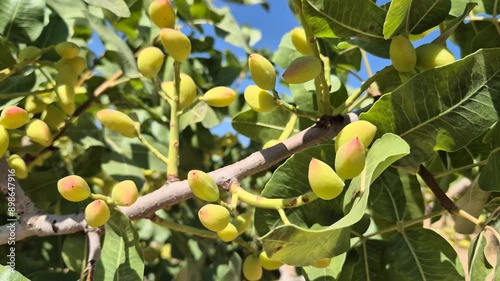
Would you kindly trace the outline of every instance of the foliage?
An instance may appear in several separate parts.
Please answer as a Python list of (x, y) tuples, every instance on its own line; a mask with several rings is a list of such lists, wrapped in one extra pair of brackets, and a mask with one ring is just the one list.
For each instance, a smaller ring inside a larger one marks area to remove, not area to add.
[[(221, 1), (167, 0), (1, 0), (0, 5), (0, 175), (0, 188), (5, 197), (0, 202), (0, 216), (6, 224), (0, 227), (0, 280), (118, 280), (277, 280), (283, 273), (273, 269), (285, 263), (306, 280), (482, 280), (500, 278), (500, 261), (499, 244), (500, 140), (500, 26), (497, 2), (490, 0), (403, 0), (381, 1), (359, 0), (289, 0), (290, 10), (297, 17), (298, 27), (283, 35), (277, 51), (255, 48), (261, 31), (239, 23), (225, 5), (258, 5), (266, 11), (273, 7), (273, 0), (227, 0)], [(373, 74), (366, 54), (386, 59), (387, 66)], [(359, 119), (364, 121), (351, 127), (359, 131), (343, 131), (343, 140), (335, 144), (337, 134), (348, 124)], [(218, 136), (213, 129), (218, 126), (228, 127), (228, 119), (236, 132)], [(219, 40), (233, 45), (228, 51), (214, 47)], [(456, 61), (445, 46), (458, 45)], [(161, 22), (175, 23), (175, 29), (155, 26)], [(360, 76), (361, 64), (369, 73), (365, 80)], [(423, 40), (433, 46), (414, 50)], [(315, 195), (311, 182), (325, 193)], [(352, 78), (362, 85), (353, 90)], [(465, 182), (466, 187), (456, 191), (458, 184)]]

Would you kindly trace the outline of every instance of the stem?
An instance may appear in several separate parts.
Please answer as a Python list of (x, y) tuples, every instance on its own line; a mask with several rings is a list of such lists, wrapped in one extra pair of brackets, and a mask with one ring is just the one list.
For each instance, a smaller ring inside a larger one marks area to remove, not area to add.
[(290, 119), (286, 125), (285, 128), (278, 139), (280, 142), (290, 137), (293, 132), (295, 128), (296, 122), (298, 118), (299, 117), (295, 114), (292, 114), (291, 118), (290, 116)]
[(175, 89), (173, 98), (170, 103), (171, 107), (170, 118), (169, 146), (168, 155), (167, 171), (167, 175), (168, 181), (173, 181), (178, 180), (179, 148), (179, 117), (177, 113), (179, 105), (180, 81), (180, 62), (176, 61), (174, 63), (174, 76)]
[(480, 166), (482, 166), (486, 164), (488, 159), (475, 163), (453, 169), (434, 175), (434, 178), (440, 178), (448, 175), (453, 174), (457, 172), (463, 171)]
[(427, 219), (442, 215), (444, 213), (444, 209), (439, 211), (423, 216), (422, 217), (406, 221), (399, 222), (386, 228), (380, 230), (371, 234), (364, 236), (363, 235), (363, 240), (366, 240), (374, 236), (384, 234), (389, 232), (396, 231), (399, 229), (408, 227), (418, 223), (422, 222)]
[(287, 217), (285, 212), (284, 209), (281, 208), (277, 209), (277, 210), (284, 225), (289, 225), (291, 224)]
[(355, 101), (352, 105), (348, 107), (347, 112), (350, 112), (357, 108), (365, 101), (372, 96), (369, 95), (367, 94), (363, 96)]
[[(176, 223), (172, 221), (167, 220), (155, 215), (152, 219), (153, 222), (159, 225), (170, 229), (171, 230), (188, 234), (192, 234), (201, 237), (215, 239), (219, 239), (217, 233), (211, 231), (199, 229), (194, 227)], [(241, 238), (238, 238), (233, 241), (253, 253), (257, 250)]]
[(321, 113), (312, 111), (302, 110), (280, 99), (275, 101), (278, 105), (286, 110), (295, 114), (298, 116), (304, 117), (310, 119), (314, 121), (321, 116)]
[(147, 141), (141, 133), (139, 129), (140, 128), (136, 128), (136, 133), (137, 137), (145, 147), (149, 150), (158, 158), (163, 162), (168, 165), (168, 159), (152, 145)]
[(319, 198), (311, 191), (296, 197), (286, 198), (268, 198), (256, 195), (253, 194), (243, 189), (239, 183), (234, 183), (230, 186), (229, 190), (233, 195), (237, 195), (239, 200), (244, 202), (252, 206), (265, 209), (277, 209), (293, 208), (302, 206), (307, 204)]
[(367, 55), (365, 50), (360, 48), (360, 52), (366, 69), (368, 77), (374, 76), (373, 75), (368, 59)]
[[(329, 115), (331, 111), (329, 96), (329, 86), (325, 78), (325, 72), (324, 68), (321, 68), (321, 72), (315, 79), (315, 83), (317, 102), (318, 109), (321, 115)], [(314, 56), (321, 60), (321, 59), (318, 47), (316, 43), (316, 39), (312, 30), (312, 29), (307, 22), (304, 16), (302, 8), (302, 0), (294, 0), (294, 3), (297, 14), (300, 18), (300, 22), (304, 29), (306, 37), (306, 41), (313, 56)]]
[(388, 73), (393, 70), (393, 67), (386, 67), (376, 73), (363, 83), (360, 88), (347, 99), (343, 104), (336, 108), (334, 110), (332, 114), (334, 116), (341, 114), (345, 114), (345, 110), (357, 99), (361, 96), (364, 91), (368, 89), (371, 85), (373, 83), (382, 76), (387, 74)]
[(54, 88), (50, 88), (46, 89), (28, 92), (25, 92), (7, 93), (0, 94), (0, 100), (3, 99), (11, 99), (19, 97), (25, 97), (27, 96), (41, 94), (51, 92), (55, 90)]
[(101, 200), (105, 202), (107, 204), (111, 206), (116, 206), (115, 202), (114, 201), (111, 197), (105, 196), (107, 195), (97, 194), (91, 193), (90, 198), (94, 200)]

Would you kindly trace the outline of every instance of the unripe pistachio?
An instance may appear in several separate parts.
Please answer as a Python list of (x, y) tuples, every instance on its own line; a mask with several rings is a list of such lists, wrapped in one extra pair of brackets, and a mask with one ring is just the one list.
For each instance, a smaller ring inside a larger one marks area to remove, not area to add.
[(262, 89), (255, 85), (247, 86), (244, 92), (244, 96), (245, 100), (252, 109), (257, 112), (270, 112), (274, 110), (277, 106), (273, 96), (267, 91)]
[(280, 141), (275, 139), (272, 139), (268, 141), (263, 145), (263, 149), (266, 149), (280, 143)]
[(232, 223), (228, 223), (228, 225), (222, 230), (218, 232), (217, 233), (218, 237), (225, 242), (228, 242), (232, 241), (238, 237), (238, 231), (236, 227)]
[(248, 211), (244, 213), (239, 215), (233, 219), (232, 224), (234, 224), (238, 231), (238, 235), (240, 235), (247, 230), (249, 226), (250, 226), (252, 221), (252, 217), (253, 213), (250, 211)]
[(26, 135), (34, 142), (46, 147), (50, 145), (52, 142), (52, 136), (50, 130), (50, 129), (46, 123), (39, 119), (31, 119), (33, 120), (27, 124), (26, 129)]
[(444, 46), (440, 44), (433, 43), (429, 43), (420, 46), (416, 48), (417, 60), (417, 68), (423, 71), (424, 70), (444, 65), (452, 63), (456, 60), (452, 52)]
[(60, 84), (56, 86), (56, 92), (58, 99), (58, 104), (59, 106), (63, 111), (65, 113), (69, 116), (73, 115), (76, 109), (75, 100), (75, 87), (69, 84)]
[(358, 138), (366, 149), (370, 145), (374, 138), (377, 130), (376, 126), (369, 122), (364, 120), (360, 120), (351, 123), (345, 126), (339, 133), (336, 138), (335, 143), (335, 151), (338, 151), (339, 147), (348, 141), (354, 138)]
[(317, 57), (309, 56), (304, 56), (296, 59), (287, 67), (282, 76), (283, 80), (287, 83), (292, 84), (299, 84), (304, 83), (313, 79), (317, 77), (321, 73), (322, 65), (321, 61)]
[(16, 154), (12, 154), (8, 159), (8, 164), (10, 168), (15, 170), (15, 174), (17, 178), (22, 179), (24, 179), (28, 177), (28, 169), (26, 164), (23, 158), (20, 156)]
[(79, 46), (74, 43), (70, 42), (63, 42), (58, 44), (55, 47), (55, 51), (62, 57), (67, 59), (71, 59), (79, 55), (80, 50)]
[(256, 255), (250, 255), (245, 258), (245, 259), (243, 263), (243, 274), (246, 279), (250, 281), (253, 281), (258, 280), (262, 278), (263, 270), (261, 265), (259, 261), (259, 257)]
[(365, 148), (358, 138), (354, 138), (339, 147), (335, 157), (335, 169), (339, 177), (343, 179), (351, 179), (355, 177), (360, 174), (363, 170), (365, 166)]
[(163, 28), (160, 32), (160, 39), (167, 53), (173, 57), (177, 61), (181, 62), (186, 60), (189, 56), (191, 52), (191, 43), (188, 37), (181, 32), (177, 30), (169, 28)]
[(249, 63), (249, 67), (252, 79), (259, 88), (266, 90), (272, 90), (275, 88), (276, 80), (276, 73), (274, 68), (270, 61), (261, 55), (256, 53), (252, 53), (254, 54), (250, 54), (248, 61)]
[(28, 122), (30, 118), (28, 112), (21, 108), (17, 106), (9, 106), (5, 108), (4, 108), (0, 115), (0, 125), (7, 129), (15, 129), (19, 128)]
[(191, 170), (188, 174), (187, 178), (189, 186), (192, 192), (196, 197), (205, 201), (212, 202), (217, 201), (220, 195), (219, 190), (214, 180), (206, 173), (202, 171), (198, 170)]
[(310, 48), (308, 43), (307, 40), (305, 32), (303, 28), (298, 27), (291, 30), (291, 39), (292, 43), (296, 50), (304, 55), (308, 56), (309, 55), (313, 55), (313, 53)]
[(102, 200), (94, 200), (93, 202), (89, 203), (85, 209), (85, 219), (90, 227), (99, 227), (103, 225), (109, 220), (110, 216), (110, 211), (108, 205)]
[(86, 181), (82, 177), (75, 175), (71, 175), (63, 178), (59, 180), (57, 184), (58, 190), (62, 197), (69, 201), (76, 202), (82, 201), (86, 199), (90, 196), (91, 192), (89, 187)]
[(135, 183), (133, 181), (129, 180), (125, 180), (118, 183), (113, 187), (112, 191), (111, 196), (115, 203), (119, 206), (128, 206), (132, 205), (136, 201), (139, 196), (137, 187)]
[(119, 133), (126, 137), (131, 138), (136, 137), (135, 126), (135, 122), (127, 115), (123, 113), (116, 110), (110, 109), (104, 109), (97, 112), (97, 117), (104, 127)]
[[(19, 51), (19, 52), (17, 55), (18, 61), (21, 62), (25, 60), (25, 59), (29, 59), (36, 55), (40, 53), (41, 50), (38, 48), (34, 46), (28, 46), (23, 49)], [(37, 59), (41, 56), (39, 55), (35, 58)]]
[(323, 259), (318, 260), (314, 262), (313, 262), (312, 266), (316, 267), (317, 268), (325, 268), (329, 266), (331, 262), (331, 258), (325, 258)]
[(232, 89), (227, 87), (221, 86), (220, 86), (210, 89), (199, 99), (204, 101), (209, 105), (213, 107), (223, 107), (228, 106), (233, 102), (235, 101), (236, 97), (236, 92)]
[(228, 210), (224, 207), (219, 205), (213, 204), (208, 204), (199, 209), (198, 216), (202, 224), (208, 229), (212, 231), (217, 232), (224, 230), (230, 222), (230, 215)]
[[(196, 85), (192, 78), (188, 74), (180, 73), (180, 82), (179, 105), (179, 109), (181, 110), (191, 105), (194, 101), (196, 99), (197, 91)], [(175, 97), (174, 96), (175, 86), (174, 81), (162, 82), (161, 86), (162, 90), (171, 98)]]
[(390, 46), (389, 54), (394, 67), (397, 71), (404, 72), (410, 72), (415, 68), (417, 60), (416, 52), (410, 40), (403, 36), (399, 35), (394, 37), (393, 36)]
[(174, 8), (169, 0), (154, 0), (149, 7), (149, 11), (150, 17), (153, 23), (160, 28), (174, 28), (175, 24), (176, 17)]
[(322, 161), (315, 158), (312, 158), (309, 165), (308, 176), (308, 180), (312, 190), (318, 197), (324, 200), (330, 200), (336, 197), (341, 194), (345, 185), (343, 181), (331, 167)]
[(9, 145), (9, 135), (7, 131), (4, 127), (0, 125), (0, 157), (2, 157), (6, 151)]
[(62, 65), (57, 74), (55, 78), (56, 83), (57, 85), (68, 84), (69, 86), (76, 87), (76, 86), (78, 82), (78, 75), (74, 70), (72, 66), (68, 64), (64, 65)]
[(46, 105), (42, 100), (38, 99), (35, 95), (32, 95), (27, 97), (25, 103), (24, 108), (28, 113), (37, 114), (43, 112), (44, 109), (45, 111)]
[(47, 106), (47, 108), (42, 112), (41, 116), (41, 120), (45, 122), (49, 127), (52, 130), (56, 130), (60, 124), (61, 124), (65, 121), (67, 114), (60, 108), (54, 104), (51, 104)]
[(280, 261), (276, 260), (273, 260), (268, 257), (265, 251), (262, 251), (259, 256), (259, 261), (262, 267), (267, 270), (275, 270), (281, 267), (284, 263)]
[(86, 67), (86, 64), (85, 59), (79, 56), (77, 56), (71, 59), (69, 59), (62, 58), (55, 64), (55, 68), (60, 71), (62, 71), (67, 67), (68, 67), (73, 70), (76, 75), (80, 75)]
[(156, 77), (160, 70), (164, 62), (164, 58), (165, 56), (162, 51), (158, 48), (154, 47), (146, 47), (139, 52), (137, 60), (138, 68), (141, 73), (144, 77), (152, 79)]

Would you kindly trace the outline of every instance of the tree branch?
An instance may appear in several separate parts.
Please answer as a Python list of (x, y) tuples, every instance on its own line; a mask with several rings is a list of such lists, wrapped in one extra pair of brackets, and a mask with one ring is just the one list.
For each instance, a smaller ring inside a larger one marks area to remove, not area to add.
[[(246, 158), (232, 164), (209, 173), (220, 187), (228, 190), (229, 181), (233, 178), (240, 180), (249, 176), (268, 169), (274, 165), (296, 153), (335, 137), (344, 126), (358, 119), (356, 114), (352, 113), (344, 117), (323, 117), (314, 125), (272, 147), (252, 154)], [(132, 206), (119, 208), (120, 210), (131, 219), (136, 219), (150, 217), (158, 210), (190, 198), (193, 196), (186, 180), (176, 182), (166, 183), (160, 188), (139, 198)], [(30, 224), (17, 224), (15, 240), (21, 240), (32, 235), (45, 236), (69, 234), (84, 230), (87, 226), (83, 218), (83, 212), (70, 215), (56, 215), (40, 214), (29, 217)], [(0, 244), (6, 244), (9, 236), (8, 226), (4, 225), (0, 229)]]
[(101, 253), (101, 246), (100, 235), (101, 237), (103, 231), (99, 228), (100, 229), (93, 230), (88, 232), (87, 235), (89, 242), (89, 252), (87, 265), (86, 272), (87, 276), (86, 281), (93, 281), (95, 266), (100, 257)]

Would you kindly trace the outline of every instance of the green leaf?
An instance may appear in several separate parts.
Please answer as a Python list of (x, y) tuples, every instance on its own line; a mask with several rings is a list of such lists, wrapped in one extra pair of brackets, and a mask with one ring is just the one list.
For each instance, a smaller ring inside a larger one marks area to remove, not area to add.
[[(54, 13), (51, 17), (50, 21), (57, 19), (62, 18), (65, 23), (65, 28), (68, 30), (62, 34), (68, 36), (67, 38), (72, 37), (76, 37), (86, 39), (90, 39), (92, 32), (92, 30), (86, 18), (85, 13), (87, 9), (87, 5), (82, 1), (49, 0), (47, 0), (47, 4)], [(42, 34), (37, 40), (44, 39), (60, 43), (62, 41), (54, 41), (62, 36), (57, 32), (65, 30), (63, 26), (58, 26), (57, 30), (47, 30), (47, 27), (44, 28), (44, 33), (48, 33), (46, 35)], [(51, 24), (56, 26), (57, 21)], [(42, 42), (37, 42), (43, 46), (44, 46)], [(50, 37), (51, 33), (54, 37)]]
[(492, 128), (491, 130), (487, 132), (487, 133), (484, 137), (483, 142), (488, 144), (493, 148), (495, 148), (500, 147), (500, 122), (497, 122)]
[(484, 251), (487, 243), (487, 239), (485, 237), (485, 233), (486, 232), (482, 231), (472, 240), (468, 255), (469, 259), (469, 280), (486, 280), (486, 278), (490, 273), (493, 269), (492, 265), (488, 261), (485, 255)]
[(215, 31), (216, 35), (222, 38), (227, 42), (235, 46), (243, 48), (247, 53), (253, 53), (251, 45), (255, 44), (261, 37), (260, 31), (253, 29), (249, 27), (244, 28), (240, 28), (240, 27), (228, 8), (224, 8), (219, 11), (224, 15), (221, 21), (215, 24)]
[(291, 113), (281, 108), (276, 108), (274, 111), (265, 113), (260, 113), (250, 110), (242, 112), (234, 117), (232, 121), (232, 125), (235, 130), (253, 140), (262, 144), (272, 139), (278, 139), (285, 127), (291, 115)]
[(336, 280), (340, 274), (342, 270), (343, 265), (346, 259), (347, 254), (343, 252), (343, 254), (336, 256), (332, 258), (329, 266), (325, 268), (318, 268), (311, 266), (303, 267), (302, 270), (307, 280), (322, 281)]
[(112, 150), (101, 155), (102, 167), (103, 171), (108, 175), (119, 181), (126, 180), (133, 180), (140, 187), (144, 181), (144, 174), (142, 169), (146, 168), (149, 156), (148, 155), (148, 150), (139, 144), (138, 140), (126, 138), (119, 134), (106, 129), (105, 131), (105, 139)]
[(426, 31), (431, 28), (438, 25), (446, 19), (450, 10), (451, 6), (451, 0), (421, 0), (417, 1), (412, 1), (410, 11), (408, 18), (408, 26), (410, 34), (419, 34)]
[(406, 202), (403, 185), (398, 172), (396, 169), (387, 169), (371, 186), (370, 200), (370, 204), (374, 213), (386, 220), (393, 222), (402, 221), (405, 210)]
[(106, 25), (105, 25), (103, 21), (87, 12), (86, 11), (86, 15), (92, 27), (98, 34), (107, 49), (107, 53), (112, 53), (111, 57), (116, 59), (116, 62), (120, 63), (121, 68), (126, 76), (132, 78), (136, 78), (140, 76), (137, 68), (136, 61), (133, 53), (124, 40), (117, 35), (116, 32)]
[(367, 113), (362, 114), (360, 118), (371, 122), (378, 127), (378, 135), (391, 132), (399, 135), (410, 144), (411, 154), (397, 163), (403, 166), (414, 166), (430, 159), (436, 150), (454, 151), (466, 146), (470, 141), (484, 132), (498, 119), (497, 111), (500, 106), (500, 98), (497, 86), (500, 81), (500, 77), (497, 72), (500, 67), (500, 48), (479, 51), (450, 65), (427, 70), (417, 75), (391, 93), (382, 96)]
[(191, 109), (185, 113), (180, 116), (179, 121), (179, 130), (182, 131), (188, 126), (192, 124), (195, 124), (204, 120), (207, 113), (209, 109), (209, 105), (204, 102), (200, 102)]
[(373, 183), (370, 188), (371, 190), (369, 199), (371, 208), (373, 214), (387, 221), (394, 222), (403, 221), (423, 217), (425, 208), (422, 196), (421, 188), (420, 184), (415, 176), (408, 173), (399, 171), (393, 168), (389, 168), (376, 180)]
[(372, 240), (368, 240), (360, 246), (350, 250), (347, 254), (347, 259), (343, 267), (338, 281), (351, 281), (356, 280), (382, 281), (386, 280), (383, 275), (383, 269), (381, 260), (383, 252), (387, 243), (387, 242), (380, 240)]
[(408, 280), (415, 281), (419, 280), (426, 281), (449, 281), (464, 280), (462, 266), (456, 252), (444, 238), (432, 230), (421, 228), (411, 228), (395, 234), (388, 242), (385, 249), (383, 258), (385, 263), (386, 272), (390, 280)]
[(73, 142), (77, 143), (86, 147), (95, 146), (106, 146), (103, 142), (103, 131), (96, 126), (97, 120), (94, 115), (88, 112), (81, 114), (77, 119), (70, 124), (66, 132), (66, 133)]
[(486, 191), (490, 191), (499, 192), (500, 190), (500, 173), (497, 171), (500, 171), (500, 147), (491, 152), (487, 159), (487, 164), (483, 168), (479, 177), (479, 186), (482, 190)]
[(384, 38), (387, 39), (391, 38), (399, 28), (406, 18), (407, 18), (407, 14), (412, 2), (411, 0), (393, 0), (390, 2), (390, 6), (386, 16), (384, 24), (383, 29)]
[(142, 279), (144, 274), (144, 261), (142, 255), (142, 251), (137, 233), (127, 216), (116, 210), (112, 209), (110, 218), (105, 227), (105, 235), (100, 258), (96, 266), (94, 276), (95, 280), (137, 281)]
[(495, 48), (500, 47), (500, 36), (498, 35), (498, 31), (496, 27), (492, 22), (489, 26), (483, 29), (478, 33), (476, 35), (473, 39), (471, 43), (471, 51), (475, 51), (480, 49), (481, 48)]
[(83, 233), (77, 233), (70, 235), (66, 236), (64, 240), (61, 255), (63, 260), (66, 266), (71, 270), (75, 272), (80, 273), (86, 261), (85, 261), (87, 249), (88, 248), (86, 235)]
[(386, 16), (386, 12), (370, 0), (305, 0), (302, 7), (306, 20), (311, 26), (316, 37), (350, 37), (357, 36), (366, 37), (374, 39), (383, 39), (383, 30), (384, 20)]
[[(283, 226), (278, 213), (274, 210), (257, 209), (255, 213), (255, 227), (268, 256), (292, 265), (308, 265), (319, 259), (336, 256), (346, 251), (349, 247), (349, 227), (361, 219), (366, 209), (369, 193), (369, 186), (390, 164), (409, 153), (409, 147), (400, 137), (388, 133), (374, 143), (367, 156), (365, 170), (357, 177), (351, 181), (348, 189), (344, 194), (344, 216), (340, 210), (340, 202), (342, 195), (335, 199), (326, 201), (318, 199), (301, 207), (285, 210), (291, 224)], [(307, 174), (309, 161), (314, 157), (332, 165), (334, 161), (334, 150), (332, 144), (323, 144), (303, 151), (291, 157), (277, 169), (263, 191), (261, 195), (270, 198), (282, 198), (297, 196), (306, 192), (310, 191)], [(302, 254), (307, 251), (307, 258)]]
[(7, 265), (0, 265), (0, 280), (19, 281), (29, 281), (29, 279), (25, 277), (20, 273), (12, 269), (11, 266)]
[[(291, 32), (288, 32), (283, 35), (278, 47), (278, 50), (274, 53), (272, 58), (272, 62), (281, 68), (286, 69), (289, 64), (295, 59), (302, 56), (295, 48), (291, 40)], [(290, 85), (291, 86), (294, 84)]]
[[(453, 0), (452, 2), (452, 6), (450, 11), (450, 15), (458, 17), (462, 12), (463, 11), (465, 6), (469, 4), (470, 2), (474, 2), (478, 4), (474, 9), (473, 12), (475, 15), (480, 14), (487, 14), (492, 15), (494, 10), (495, 2), (497, 1), (493, 0), (476, 0), (472, 1), (468, 0)], [(498, 4), (497, 6), (497, 10), (496, 14), (500, 14), (500, 7)]]
[(130, 17), (131, 14), (129, 8), (127, 4), (124, 0), (83, 0), (88, 4), (96, 6), (101, 7), (110, 11), (119, 17)]
[(44, 20), (46, 1), (44, 0), (2, 0), (0, 3), (0, 34), (8, 38), (25, 43), (30, 43), (36, 40), (41, 33), (44, 27)]
[(460, 25), (461, 24), (462, 24), (464, 20), (470, 13), (477, 4), (478, 3), (467, 3), (467, 4), (462, 15), (453, 19), (454, 20), (446, 21), (444, 23), (445, 29), (437, 38), (433, 40), (433, 43), (441, 44), (445, 44), (446, 41)]
[(216, 277), (213, 279), (216, 281), (221, 281), (232, 280), (237, 281), (241, 280), (241, 276), (242, 260), (238, 253), (234, 252), (229, 258), (230, 259), (226, 262), (218, 264), (216, 270)]

